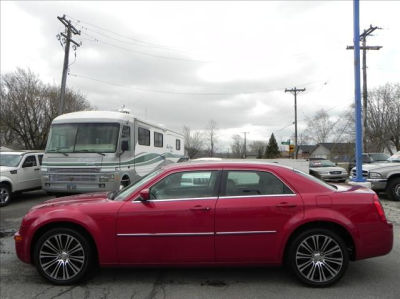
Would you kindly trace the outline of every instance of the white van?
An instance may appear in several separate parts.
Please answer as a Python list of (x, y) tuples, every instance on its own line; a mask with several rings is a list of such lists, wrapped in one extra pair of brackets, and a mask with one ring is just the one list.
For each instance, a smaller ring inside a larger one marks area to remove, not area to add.
[(126, 186), (162, 165), (175, 162), (184, 157), (184, 142), (183, 135), (153, 124), (140, 120), (129, 114), (120, 112), (100, 111), (85, 111), (65, 114), (54, 119), (51, 126), (41, 170), (42, 174), (42, 183), (43, 189), (50, 193), (76, 193), (100, 191), (114, 191)]

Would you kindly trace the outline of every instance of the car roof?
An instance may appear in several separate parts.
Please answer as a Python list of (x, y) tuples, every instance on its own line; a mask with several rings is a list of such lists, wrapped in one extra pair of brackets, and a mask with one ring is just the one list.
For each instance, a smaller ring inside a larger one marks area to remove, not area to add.
[(293, 168), (281, 164), (261, 161), (257, 160), (247, 160), (243, 161), (237, 160), (231, 160), (225, 159), (227, 160), (198, 160), (194, 161), (194, 160), (189, 161), (180, 163), (170, 164), (163, 167), (163, 169), (168, 170), (188, 170), (198, 168), (213, 168), (213, 169), (226, 167), (233, 168), (237, 167), (238, 168), (247, 168), (245, 167), (254, 168), (268, 166), (269, 168), (282, 169), (293, 170)]

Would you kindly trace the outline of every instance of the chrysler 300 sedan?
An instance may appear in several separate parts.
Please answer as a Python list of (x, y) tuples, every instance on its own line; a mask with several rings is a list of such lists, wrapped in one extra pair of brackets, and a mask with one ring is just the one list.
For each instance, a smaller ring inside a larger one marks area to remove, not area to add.
[(41, 275), (52, 283), (62, 285), (75, 283), (85, 278), (95, 266), (223, 266), (279, 265), (287, 264), (300, 281), (312, 286), (328, 286), (339, 280), (343, 275), (350, 261), (384, 255), (391, 251), (393, 240), (393, 225), (388, 223), (378, 198), (373, 191), (359, 187), (340, 185), (329, 185), (309, 175), (287, 167), (257, 162), (216, 162), (185, 163), (166, 167), (156, 171), (116, 193), (87, 194), (50, 200), (31, 209), (23, 219), (20, 229), (15, 235), (16, 251), (19, 258), (26, 263), (33, 263)]

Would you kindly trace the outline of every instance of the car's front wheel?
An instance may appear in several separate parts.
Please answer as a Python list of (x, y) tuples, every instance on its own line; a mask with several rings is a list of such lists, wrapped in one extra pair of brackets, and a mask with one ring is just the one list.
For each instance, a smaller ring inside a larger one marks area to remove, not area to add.
[(93, 261), (93, 257), (90, 244), (87, 238), (80, 233), (72, 229), (66, 228), (56, 228), (48, 231), (41, 236), (35, 244), (34, 253), (34, 259), (37, 270), (42, 276), (54, 284), (61, 285), (73, 284), (85, 278), (89, 272)]
[(300, 281), (310, 286), (317, 287), (325, 287), (331, 285), (339, 280), (343, 275), (347, 268), (349, 260), (346, 244), (340, 236), (334, 232), (326, 229), (310, 229), (299, 234), (293, 241), (290, 246), (289, 253), (289, 264), (291, 268)]
[(400, 201), (400, 178), (396, 178), (389, 181), (386, 192), (389, 199), (397, 201)]
[(6, 206), (10, 201), (11, 199), (11, 192), (10, 188), (7, 184), (1, 183), (0, 186), (0, 207)]

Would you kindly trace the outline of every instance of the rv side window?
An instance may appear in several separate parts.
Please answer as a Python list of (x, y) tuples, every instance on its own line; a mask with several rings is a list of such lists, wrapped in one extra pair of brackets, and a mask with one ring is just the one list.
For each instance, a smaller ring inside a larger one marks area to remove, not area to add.
[(176, 150), (180, 150), (181, 148), (181, 141), (178, 139), (176, 139)]
[(128, 152), (131, 148), (131, 142), (130, 127), (128, 126), (123, 126), (121, 136), (121, 141), (122, 141), (126, 140), (128, 143)]
[(154, 132), (154, 146), (157, 147), (163, 147), (163, 135), (162, 133)]
[(139, 145), (151, 146), (150, 145), (150, 130), (139, 127), (138, 128), (138, 141)]

